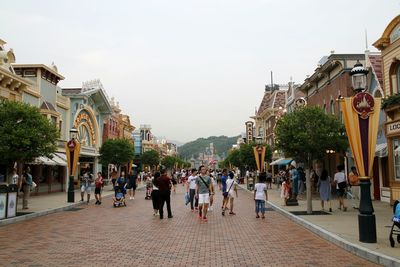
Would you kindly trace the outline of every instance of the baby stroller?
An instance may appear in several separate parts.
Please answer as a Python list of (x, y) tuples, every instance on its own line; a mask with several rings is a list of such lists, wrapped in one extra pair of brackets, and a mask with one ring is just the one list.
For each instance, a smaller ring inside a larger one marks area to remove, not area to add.
[(393, 235), (397, 236), (397, 242), (400, 243), (400, 204), (399, 200), (394, 201), (393, 212), (394, 215), (392, 220), (393, 222), (389, 238), (391, 247), (394, 247), (395, 245), (395, 241), (393, 237)]
[(116, 207), (127, 206), (126, 204), (125, 197), (124, 197), (126, 192), (124, 192), (124, 188), (122, 189), (118, 186), (117, 185), (115, 192), (115, 196), (113, 198), (113, 206)]
[(151, 200), (152, 198), (151, 193), (152, 195), (152, 189), (153, 185), (151, 180), (148, 180), (146, 183), (146, 194), (145, 199), (147, 200)]

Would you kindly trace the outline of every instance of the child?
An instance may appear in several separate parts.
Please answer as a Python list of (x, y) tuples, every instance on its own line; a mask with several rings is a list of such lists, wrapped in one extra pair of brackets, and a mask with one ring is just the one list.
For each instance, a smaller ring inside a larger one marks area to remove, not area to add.
[(286, 177), (282, 178), (284, 179), (282, 184), (281, 193), (281, 198), (285, 199), (284, 200), (284, 204), (287, 205), (287, 201), (289, 200), (290, 196), (290, 182), (288, 178)]
[(260, 218), (259, 214), (260, 210), (262, 214), (262, 219), (266, 218), (265, 217), (265, 200), (268, 200), (267, 189), (267, 187), (265, 183), (267, 178), (265, 173), (261, 173), (259, 176), (259, 181), (255, 185), (254, 195), (255, 205), (256, 218)]
[(96, 205), (100, 205), (101, 203), (102, 198), (101, 197), (101, 190), (103, 186), (103, 178), (101, 172), (98, 172), (98, 175), (95, 181), (95, 191)]

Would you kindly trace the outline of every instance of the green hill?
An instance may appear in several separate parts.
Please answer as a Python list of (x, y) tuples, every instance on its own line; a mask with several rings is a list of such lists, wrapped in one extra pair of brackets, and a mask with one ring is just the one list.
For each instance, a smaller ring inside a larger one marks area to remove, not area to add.
[(215, 137), (217, 136), (212, 136), (207, 138), (200, 138), (194, 141), (189, 142), (179, 147), (178, 146), (178, 150), (179, 156), (183, 158), (190, 159), (192, 155), (196, 158), (199, 153), (205, 153), (207, 148), (209, 147), (210, 143), (214, 143), (215, 153), (221, 156), (224, 154), (226, 155), (229, 149), (231, 149), (233, 144), (236, 144), (237, 140), (239, 136), (231, 137), (223, 136)]

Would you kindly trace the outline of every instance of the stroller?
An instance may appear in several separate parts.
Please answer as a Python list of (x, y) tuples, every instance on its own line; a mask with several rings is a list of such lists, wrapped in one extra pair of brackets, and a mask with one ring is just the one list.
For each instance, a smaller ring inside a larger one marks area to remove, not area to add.
[(394, 215), (392, 220), (393, 222), (392, 228), (391, 229), (389, 238), (391, 247), (394, 247), (395, 245), (395, 241), (393, 237), (393, 235), (397, 236), (397, 242), (400, 243), (400, 204), (399, 200), (394, 201), (393, 212)]
[(122, 189), (118, 186), (117, 185), (115, 192), (115, 196), (113, 198), (113, 206), (115, 207), (128, 206), (126, 205), (125, 196), (126, 192), (123, 191), (125, 191), (123, 187)]

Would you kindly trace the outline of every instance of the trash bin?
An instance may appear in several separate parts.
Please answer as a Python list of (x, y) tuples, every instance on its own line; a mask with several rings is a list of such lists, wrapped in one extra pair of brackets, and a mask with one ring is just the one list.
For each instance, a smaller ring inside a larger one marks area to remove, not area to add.
[(7, 185), (0, 185), (0, 220), (6, 218), (7, 202), (7, 197), (8, 189)]
[(11, 218), (16, 216), (17, 212), (17, 199), (18, 189), (17, 185), (13, 184), (8, 186), (8, 190), (7, 209), (7, 218)]

